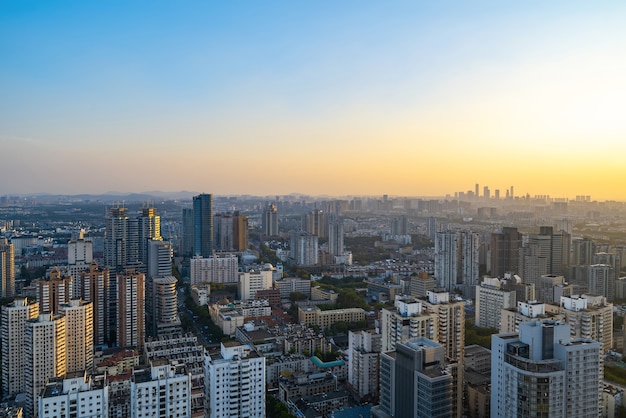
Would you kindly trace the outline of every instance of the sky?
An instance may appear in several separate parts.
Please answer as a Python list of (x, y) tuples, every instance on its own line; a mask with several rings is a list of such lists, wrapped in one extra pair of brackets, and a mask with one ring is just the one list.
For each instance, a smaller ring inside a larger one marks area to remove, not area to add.
[(279, 195), (293, 193), (336, 195), (440, 196), (473, 189), (475, 183), (503, 191), (513, 185), (517, 193), (571, 198), (584, 194), (596, 199), (626, 199), (626, 2), (552, 1), (272, 1), (43, 1), (3, 0), (0, 4), (0, 195), (45, 192), (63, 194), (186, 190), (225, 195)]

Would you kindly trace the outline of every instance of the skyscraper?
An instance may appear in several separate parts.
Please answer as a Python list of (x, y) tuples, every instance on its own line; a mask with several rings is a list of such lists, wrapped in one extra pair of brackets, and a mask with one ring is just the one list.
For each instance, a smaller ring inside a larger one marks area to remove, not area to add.
[(25, 416), (29, 417), (33, 415), (37, 399), (43, 387), (48, 383), (48, 379), (56, 377), (63, 377), (66, 373), (66, 318), (60, 315), (46, 314), (40, 314), (37, 318), (26, 320), (25, 327), (24, 356), (25, 356), (24, 373), (26, 397)]
[(14, 259), (14, 247), (5, 237), (0, 237), (0, 297), (12, 297), (15, 292), (15, 282)]
[(183, 208), (182, 217), (182, 227), (183, 231), (182, 236), (182, 243), (180, 251), (183, 257), (191, 257), (194, 255), (193, 251), (194, 241), (194, 217), (192, 208)]
[(278, 223), (278, 212), (277, 208), (274, 204), (270, 204), (263, 213), (262, 228), (263, 226), (263, 234), (266, 236), (278, 236), (279, 232)]
[(242, 215), (239, 211), (235, 211), (233, 218), (233, 245), (235, 250), (241, 252), (248, 250), (248, 216)]
[(146, 266), (148, 263), (148, 259), (149, 245), (150, 241), (162, 241), (161, 230), (160, 217), (157, 213), (156, 209), (152, 207), (143, 207), (140, 215), (137, 219), (138, 227), (138, 260)]
[(99, 346), (115, 342), (111, 338), (112, 329), (109, 318), (110, 274), (110, 270), (100, 268), (96, 262), (92, 262), (89, 267), (88, 271), (80, 273), (81, 292), (79, 297), (84, 301), (93, 303), (93, 321), (94, 345)]
[(75, 278), (79, 275), (79, 273), (88, 269), (90, 264), (93, 260), (93, 244), (91, 240), (86, 240), (84, 237), (84, 229), (78, 232), (78, 236), (68, 242), (68, 273)]
[(466, 296), (473, 296), (474, 286), (478, 285), (479, 267), (479, 238), (478, 234), (468, 231), (454, 232), (449, 231), (436, 234), (435, 245), (435, 276), (438, 286), (449, 291), (453, 291), (461, 288)]
[(151, 278), (151, 302), (149, 306), (146, 299), (147, 325), (149, 327), (150, 335), (158, 336), (176, 333), (181, 331), (181, 323), (178, 317), (177, 294), (176, 289), (177, 279), (171, 275), (169, 276)]
[(329, 223), (328, 248), (329, 253), (334, 256), (341, 256), (344, 252), (344, 231), (343, 222), (340, 220), (334, 220)]
[(517, 228), (509, 227), (503, 227), (501, 232), (491, 234), (491, 276), (499, 278), (504, 278), (505, 273), (519, 274), (519, 250), (522, 244), (522, 235), (518, 232)]
[(304, 266), (318, 265), (318, 236), (304, 232), (293, 232), (291, 236), (290, 247), (291, 257), (296, 264)]
[(304, 221), (303, 229), (310, 234), (316, 235), (320, 238), (326, 238), (328, 235), (328, 219), (325, 213), (321, 210), (313, 210), (305, 214)]
[(600, 404), (603, 374), (603, 367), (600, 342), (582, 339), (570, 339), (570, 326), (564, 323), (551, 321), (520, 322), (518, 334), (500, 334), (492, 336), (491, 397), (491, 418), (532, 416), (538, 417), (597, 418), (600, 414)]
[(2, 333), (2, 384), (3, 394), (6, 398), (26, 391), (24, 376), (25, 363), (26, 359), (24, 355), (25, 337), (25, 327), (26, 321), (37, 317), (39, 313), (39, 307), (37, 302), (27, 300), (26, 298), (16, 298), (13, 303), (2, 307), (1, 327)]
[(118, 347), (142, 347), (145, 339), (145, 275), (136, 271), (131, 269), (127, 269), (122, 273), (117, 274), (117, 332), (116, 339)]
[(42, 279), (36, 281), (37, 297), (41, 313), (54, 313), (56, 314), (60, 312), (61, 305), (68, 303), (72, 299), (74, 290), (73, 277), (69, 276), (63, 274), (57, 266), (48, 272), (49, 277)]
[(78, 372), (92, 372), (94, 365), (93, 313), (93, 304), (90, 302), (84, 302), (79, 299), (72, 299), (69, 303), (61, 306), (61, 313), (65, 316), (66, 339), (65, 338), (66, 345), (65, 349), (66, 355), (66, 369), (67, 373)]
[(212, 194), (201, 194), (193, 197), (194, 234), (194, 254), (208, 257), (212, 255), (214, 250), (213, 237), (213, 217)]
[(104, 263), (106, 267), (113, 269), (120, 267), (126, 266), (128, 259), (129, 219), (127, 213), (127, 208), (123, 207), (114, 207), (110, 208), (105, 219), (104, 257)]
[(408, 235), (408, 221), (406, 215), (402, 215), (398, 217), (394, 217), (391, 221), (391, 226), (390, 231), (391, 235)]

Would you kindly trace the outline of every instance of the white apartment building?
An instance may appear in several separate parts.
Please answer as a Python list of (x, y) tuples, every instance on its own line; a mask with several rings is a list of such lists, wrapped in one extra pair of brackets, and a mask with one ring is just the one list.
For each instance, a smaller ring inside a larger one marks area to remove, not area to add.
[(569, 325), (556, 321), (534, 321), (520, 324), (520, 334), (498, 334), (492, 336), (491, 399), (491, 418), (534, 416), (580, 418), (597, 418), (601, 411), (601, 394), (603, 375), (603, 366), (600, 343), (586, 339), (570, 339)]
[(381, 349), (381, 334), (376, 334), (373, 330), (365, 331), (350, 331), (348, 335), (349, 342), (348, 355), (349, 362), (348, 367), (348, 381), (361, 399), (368, 394), (375, 395), (378, 393), (379, 376), (379, 360)]
[(221, 343), (221, 354), (213, 356), (207, 355), (205, 359), (205, 382), (207, 405), (206, 416), (211, 418), (236, 417), (265, 418), (265, 358), (260, 356), (249, 346), (235, 342)]
[(602, 346), (602, 351), (606, 352), (612, 348), (613, 340), (613, 304), (607, 302), (604, 296), (586, 294), (581, 296), (577, 295), (570, 297), (561, 297), (560, 308), (560, 313), (565, 316), (565, 322), (570, 325), (570, 334), (572, 338), (576, 337), (594, 340), (600, 342)]
[(390, 351), (395, 349), (397, 343), (420, 337), (428, 338), (432, 340), (435, 338), (436, 324), (435, 326), (436, 316), (423, 311), (423, 306), (421, 302), (411, 298), (407, 298), (403, 299), (397, 296), (395, 302), (395, 308), (385, 308), (381, 310), (379, 324), (379, 331), (381, 335), (382, 352)]
[(204, 258), (200, 256), (193, 257), (190, 261), (190, 281), (192, 285), (211, 282), (216, 283), (238, 283), (238, 257), (234, 254), (225, 254), (223, 255), (215, 256)]
[(130, 388), (130, 402), (131, 418), (150, 417), (168, 418), (173, 417), (191, 417), (191, 374), (186, 371), (186, 366), (175, 366), (166, 361), (154, 361), (149, 369), (139, 370), (134, 370)]
[(501, 288), (501, 283), (499, 279), (486, 277), (480, 285), (476, 287), (476, 301), (475, 322), (477, 327), (487, 327), (499, 329), (501, 320), (501, 310), (506, 309), (515, 308), (516, 304), (516, 292), (513, 290), (505, 290)]
[(1, 324), (2, 346), (2, 387), (4, 396), (12, 396), (16, 394), (25, 392), (25, 387), (24, 372), (26, 359), (24, 355), (25, 337), (25, 325), (26, 321), (38, 317), (39, 305), (37, 302), (30, 301), (25, 298), (16, 298), (13, 303), (2, 307)]
[(239, 293), (239, 299), (244, 300), (255, 299), (257, 290), (272, 289), (272, 270), (266, 269), (259, 271), (252, 271), (243, 273), (239, 273), (238, 281), (239, 285), (238, 289)]
[(109, 387), (105, 383), (104, 376), (98, 376), (94, 378), (86, 374), (80, 374), (73, 377), (53, 379), (45, 386), (42, 393), (38, 398), (38, 418), (108, 418), (109, 396)]

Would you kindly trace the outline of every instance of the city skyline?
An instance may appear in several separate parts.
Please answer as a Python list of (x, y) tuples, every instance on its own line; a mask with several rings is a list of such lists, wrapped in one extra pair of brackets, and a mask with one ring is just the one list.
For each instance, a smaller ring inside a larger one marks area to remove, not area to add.
[(220, 195), (349, 195), (440, 196), (473, 189), (474, 182), (504, 191), (513, 184), (517, 193), (575, 198), (587, 194), (598, 200), (626, 200), (626, 193), (619, 187), (626, 170), (619, 157), (626, 152), (626, 128), (619, 109), (624, 108), (626, 27), (624, 3), (544, 2), (467, 4), (455, 1), (433, 4), (356, 2), (295, 4), (284, 2), (206, 4), (201, 2), (171, 3), (131, 3), (23, 2), (10, 1), (0, 4), (0, 98), (1, 194), (53, 193), (68, 194), (165, 190), (192, 190)]

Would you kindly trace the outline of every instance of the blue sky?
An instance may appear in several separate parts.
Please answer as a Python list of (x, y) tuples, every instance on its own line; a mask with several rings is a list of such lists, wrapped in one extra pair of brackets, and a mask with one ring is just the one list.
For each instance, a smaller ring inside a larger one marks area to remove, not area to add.
[[(584, 194), (617, 198), (614, 183), (599, 191), (598, 184), (626, 174), (618, 157), (626, 148), (622, 109), (626, 107), (625, 4), (621, 2), (382, 2), (355, 1), (275, 2), (117, 2), (55, 2), (3, 1), (0, 5), (0, 137), (3, 153), (0, 174), (0, 193), (52, 192), (67, 193), (188, 189), (223, 194), (273, 194), (290, 193), (435, 195), (470, 189), (474, 182), (540, 194)], [(537, 175), (548, 157), (557, 175), (546, 183), (545, 174)], [(503, 174), (493, 169), (514, 157), (517, 169)]]

